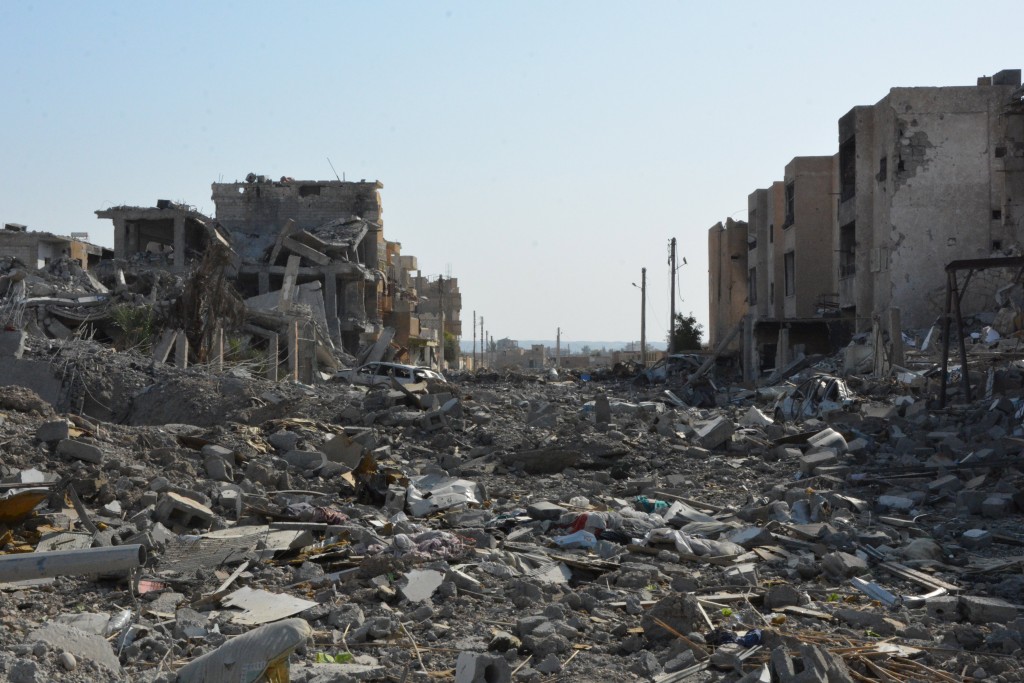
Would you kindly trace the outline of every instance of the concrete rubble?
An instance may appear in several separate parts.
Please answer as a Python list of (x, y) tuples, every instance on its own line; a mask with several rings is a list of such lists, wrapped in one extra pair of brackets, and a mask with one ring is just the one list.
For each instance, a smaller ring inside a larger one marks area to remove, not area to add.
[[(720, 375), (694, 408), (673, 391), (609, 374), (458, 373), (412, 392), (387, 384), (277, 382), (239, 366), (179, 367), (94, 339), (60, 339), (16, 329), (0, 332), (5, 365), (16, 379), (0, 389), (0, 558), (102, 548), (140, 547), (140, 565), (95, 574), (59, 571), (15, 581), (0, 574), (0, 679), (24, 683), (50, 681), (459, 681), (1019, 681), (1023, 676), (1024, 508), (1022, 371), (1013, 357), (984, 356), (995, 377), (980, 399), (937, 407), (935, 374), (917, 367), (922, 381), (848, 374), (841, 407), (790, 416), (775, 413), (785, 387), (834, 373), (842, 361), (828, 358), (773, 387), (740, 390)], [(311, 239), (296, 237), (282, 247), (301, 254)], [(35, 382), (40, 367), (53, 379)]]

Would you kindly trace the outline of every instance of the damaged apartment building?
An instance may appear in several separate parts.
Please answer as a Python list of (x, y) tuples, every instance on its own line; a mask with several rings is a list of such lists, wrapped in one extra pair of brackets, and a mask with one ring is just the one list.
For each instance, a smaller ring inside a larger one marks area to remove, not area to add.
[[(826, 353), (846, 344), (856, 334), (873, 330), (877, 338), (902, 341), (903, 330), (928, 330), (943, 313), (947, 281), (945, 266), (953, 261), (1024, 255), (1024, 107), (1019, 68), (980, 78), (975, 86), (895, 87), (876, 104), (855, 107), (838, 120), (838, 148), (832, 156), (796, 157), (784, 169), (783, 179), (748, 195), (748, 220), (719, 222), (709, 230), (710, 345), (724, 345), (741, 361), (747, 381), (787, 366), (803, 354)], [(965, 308), (991, 307), (992, 288), (976, 287), (959, 303)]]
[[(421, 325), (418, 312), (421, 301), (417, 288), (428, 280), (418, 272), (416, 257), (401, 254), (401, 243), (384, 239), (380, 181), (305, 181), (284, 177), (276, 181), (252, 173), (242, 182), (212, 184), (215, 217), (209, 217), (188, 206), (162, 200), (154, 207), (121, 206), (95, 212), (99, 218), (113, 221), (116, 259), (135, 268), (161, 268), (180, 275), (189, 271), (215, 245), (226, 251), (225, 271), (246, 306), (244, 331), (281, 362), (268, 364), (268, 377), (277, 378), (279, 364), (291, 375), (308, 382), (315, 373), (311, 368), (335, 369), (334, 352), (346, 357), (348, 364), (366, 360), (372, 348), (374, 358), (437, 365), (441, 328), (431, 318)], [(455, 279), (448, 280), (455, 285), (446, 302), (449, 321), (458, 321), (461, 304)], [(445, 329), (457, 335), (460, 330), (450, 323)]]

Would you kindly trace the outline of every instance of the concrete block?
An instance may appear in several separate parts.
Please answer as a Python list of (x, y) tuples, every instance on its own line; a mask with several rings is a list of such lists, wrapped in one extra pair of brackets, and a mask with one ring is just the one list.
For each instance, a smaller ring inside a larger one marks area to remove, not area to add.
[(224, 482), (234, 482), (234, 474), (232, 466), (224, 459), (215, 455), (207, 455), (204, 461), (204, 466), (208, 476), (214, 480)]
[(986, 497), (982, 504), (982, 508), (981, 513), (983, 517), (998, 519), (1002, 518), (1013, 512), (1015, 505), (1011, 494), (994, 493)]
[(286, 430), (281, 430), (270, 435), (267, 439), (271, 445), (280, 451), (288, 451), (296, 449), (301, 438), (299, 434)]
[(300, 470), (305, 471), (321, 467), (326, 463), (326, 458), (325, 454), (319, 451), (310, 451), (294, 450), (286, 453), (282, 456), (288, 464)]
[(154, 514), (157, 521), (171, 528), (187, 529), (194, 527), (207, 527), (214, 520), (214, 512), (197, 501), (169, 490), (160, 501)]
[(64, 440), (69, 438), (71, 423), (65, 419), (44, 422), (37, 430), (36, 435), (37, 440), (45, 443)]
[(563, 514), (567, 512), (566, 509), (547, 501), (532, 503), (527, 506), (527, 513), (532, 519), (541, 520), (557, 520)]
[(926, 609), (929, 616), (942, 621), (952, 622), (959, 621), (960, 617), (960, 599), (956, 596), (940, 596), (942, 597), (931, 598), (927, 600)]
[(812, 449), (827, 448), (833, 449), (839, 454), (845, 453), (847, 449), (847, 443), (844, 437), (838, 432), (831, 428), (827, 428), (809, 437), (808, 442)]
[(363, 456), (364, 446), (350, 438), (346, 433), (336, 435), (324, 442), (320, 449), (329, 461), (345, 465), (353, 469), (357, 467)]
[(204, 456), (217, 456), (227, 461), (232, 464), (234, 464), (234, 450), (215, 444), (206, 444), (201, 450), (201, 454)]
[(770, 532), (762, 527), (751, 526), (740, 529), (728, 535), (728, 540), (741, 546), (748, 550), (752, 548), (767, 545), (771, 545), (775, 542)]
[(915, 504), (914, 500), (908, 497), (891, 495), (881, 495), (877, 500), (878, 507), (884, 510), (890, 510), (898, 512), (908, 512), (914, 508)]
[(456, 663), (455, 683), (511, 683), (511, 670), (507, 661), (503, 656), (486, 653), (481, 653), (465, 651), (460, 653)]
[(104, 455), (103, 451), (98, 447), (72, 439), (62, 439), (57, 446), (56, 453), (61, 456), (81, 460), (87, 462), (98, 464), (102, 463)]
[(972, 623), (979, 624), (988, 624), (992, 623), (1003, 624), (1008, 624), (1017, 617), (1017, 609), (1015, 605), (999, 598), (962, 595), (960, 599), (960, 607), (966, 619)]
[(444, 573), (436, 570), (421, 570), (415, 569), (408, 572), (405, 577), (405, 585), (400, 588), (402, 595), (411, 602), (421, 602), (429, 600), (444, 580)]
[(838, 461), (837, 453), (834, 449), (829, 448), (809, 453), (801, 457), (800, 462), (800, 469), (803, 474), (808, 475), (813, 474), (817, 467), (836, 465)]
[(0, 357), (8, 357), (18, 359), (22, 358), (25, 348), (25, 341), (28, 335), (23, 331), (16, 331), (0, 330)]
[(960, 539), (961, 545), (969, 550), (978, 550), (991, 546), (994, 540), (992, 535), (989, 531), (982, 529), (970, 529), (963, 532)]
[(828, 574), (838, 577), (847, 578), (858, 576), (866, 572), (868, 568), (866, 561), (854, 555), (839, 551), (841, 552), (834, 552), (824, 555), (821, 560), (821, 566)]
[(797, 606), (802, 603), (803, 597), (801, 593), (794, 587), (788, 584), (778, 584), (770, 587), (767, 591), (764, 598), (764, 604), (767, 609), (774, 609), (786, 606)]
[(421, 416), (418, 422), (420, 426), (424, 431), (429, 432), (439, 431), (447, 426), (447, 420), (445, 414), (440, 408), (429, 412)]
[(990, 496), (988, 492), (973, 490), (961, 490), (957, 492), (956, 503), (958, 510), (965, 510), (971, 514), (981, 514), (984, 501)]
[(719, 417), (703, 425), (697, 429), (695, 440), (698, 446), (711, 450), (718, 448), (725, 444), (732, 436), (735, 430), (735, 426), (732, 421), (724, 417)]

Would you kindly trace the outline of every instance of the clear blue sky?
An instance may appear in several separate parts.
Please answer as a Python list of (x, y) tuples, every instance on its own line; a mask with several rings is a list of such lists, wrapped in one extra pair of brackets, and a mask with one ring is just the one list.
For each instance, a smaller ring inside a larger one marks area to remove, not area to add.
[(707, 323), (707, 228), (730, 215), (744, 220), (747, 194), (781, 177), (784, 166), (793, 156), (831, 154), (836, 150), (837, 119), (855, 105), (875, 103), (893, 86), (971, 85), (978, 76), (1024, 65), (1024, 55), (1007, 31), (1020, 17), (1020, 4), (1008, 2), (587, 2), (7, 2), (0, 13), (0, 57), (4, 66), (1, 147), (0, 220), (58, 233), (86, 230), (96, 243), (113, 244), (110, 222), (97, 220), (92, 211), (118, 204), (151, 205), (161, 198), (184, 201), (211, 215), (210, 182), (240, 180), (248, 173), (311, 179), (333, 178), (327, 156), (347, 179), (382, 180), (386, 238), (399, 241), (429, 275), (450, 271), (461, 280), (465, 321), (477, 310), (494, 338), (552, 338), (560, 325), (564, 341), (638, 339), (641, 267), (648, 267), (648, 338), (663, 339), (669, 320), (667, 240), (679, 238), (682, 310)]

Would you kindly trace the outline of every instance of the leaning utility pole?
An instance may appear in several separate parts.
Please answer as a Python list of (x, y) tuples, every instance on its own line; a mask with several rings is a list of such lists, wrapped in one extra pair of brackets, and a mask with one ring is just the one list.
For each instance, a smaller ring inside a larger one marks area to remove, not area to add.
[(641, 287), (642, 299), (641, 322), (641, 363), (642, 367), (646, 367), (646, 293), (646, 267), (642, 268), (642, 280)]
[(672, 237), (670, 244), (670, 252), (669, 259), (671, 278), (671, 290), (670, 299), (671, 303), (670, 310), (670, 318), (668, 348), (669, 356), (675, 352), (675, 340), (674, 331), (676, 314), (675, 311), (676, 289), (676, 247), (677, 243), (676, 238)]

